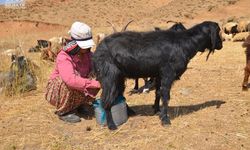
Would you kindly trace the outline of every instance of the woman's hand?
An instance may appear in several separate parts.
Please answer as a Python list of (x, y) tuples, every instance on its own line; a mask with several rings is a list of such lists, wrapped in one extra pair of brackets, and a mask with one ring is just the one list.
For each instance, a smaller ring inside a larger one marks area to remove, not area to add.
[(100, 83), (99, 82), (95, 80), (91, 80), (91, 84), (89, 86), (88, 84), (87, 91), (89, 92), (87, 92), (89, 96), (93, 97), (91, 98), (95, 98), (95, 97), (98, 93), (101, 87)]
[(89, 88), (98, 89), (102, 88), (101, 87), (100, 83), (96, 80), (91, 80), (91, 84), (87, 87)]

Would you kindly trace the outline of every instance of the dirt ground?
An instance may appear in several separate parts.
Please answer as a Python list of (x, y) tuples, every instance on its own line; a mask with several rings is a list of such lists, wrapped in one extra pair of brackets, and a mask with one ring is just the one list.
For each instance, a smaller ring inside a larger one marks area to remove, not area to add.
[[(166, 128), (161, 126), (159, 117), (153, 114), (154, 91), (141, 94), (128, 94), (134, 85), (133, 80), (127, 79), (125, 95), (128, 105), (136, 111), (137, 115), (129, 118), (127, 122), (119, 127), (117, 131), (110, 131), (105, 127), (100, 127), (96, 122), (94, 117), (82, 118), (81, 123), (71, 124), (61, 121), (54, 113), (54, 108), (47, 103), (44, 98), (44, 91), (48, 75), (55, 64), (40, 62), (39, 53), (34, 54), (25, 53), (42, 67), (39, 80), (38, 89), (24, 94), (11, 97), (0, 95), (0, 149), (7, 150), (21, 149), (34, 150), (40, 149), (63, 150), (102, 149), (106, 150), (113, 149), (138, 149), (160, 150), (164, 149), (191, 150), (250, 150), (250, 92), (242, 92), (241, 87), (245, 62), (245, 55), (244, 50), (241, 46), (242, 42), (224, 42), (222, 50), (217, 51), (206, 61), (207, 52), (197, 54), (188, 65), (188, 69), (181, 78), (171, 87), (170, 114), (172, 125)], [(135, 20), (128, 29), (140, 31), (153, 29), (154, 26), (167, 27), (166, 20), (183, 21), (187, 27), (205, 20), (216, 21), (220, 23), (232, 16), (239, 17), (250, 17), (249, 0), (189, 0), (185, 1), (179, 0), (158, 0), (154, 1), (146, 0), (133, 1), (99, 0), (87, 0), (83, 2), (77, 0), (73, 2), (66, 0), (26, 0), (24, 9), (0, 7), (0, 52), (6, 49), (14, 48), (22, 42), (22, 47), (25, 51), (36, 43), (36, 39), (47, 39), (54, 36), (66, 36), (71, 23), (75, 20), (84, 21), (93, 27), (94, 36), (99, 32), (111, 33), (111, 28), (105, 21), (110, 20), (119, 28), (130, 19)], [(139, 80), (141, 86), (143, 81)]]

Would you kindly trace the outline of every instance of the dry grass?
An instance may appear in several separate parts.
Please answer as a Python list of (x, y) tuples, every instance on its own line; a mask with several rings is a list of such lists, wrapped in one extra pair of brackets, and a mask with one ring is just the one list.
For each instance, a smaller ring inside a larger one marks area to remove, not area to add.
[(1, 62), (0, 65), (1, 70), (0, 71), (5, 71), (9, 69), (11, 62), (11, 58), (9, 57), (5, 57), (7, 56), (0, 55)]
[[(31, 59), (40, 68), (35, 70), (38, 80), (38, 90), (11, 97), (0, 95), (0, 149), (6, 150), (11, 149), (49, 149), (53, 150), (90, 149), (149, 149), (228, 150), (250, 149), (250, 92), (241, 92), (241, 85), (243, 78), (243, 68), (245, 64), (245, 55), (240, 43), (225, 42), (223, 50), (215, 52), (206, 63), (206, 54), (196, 56), (191, 61), (187, 70), (180, 80), (175, 83), (171, 91), (170, 114), (172, 125), (166, 128), (162, 127), (158, 116), (154, 116), (152, 106), (154, 98), (154, 90), (147, 94), (138, 94), (129, 95), (129, 91), (134, 87), (134, 80), (127, 80), (125, 95), (128, 104), (137, 112), (137, 116), (131, 118), (117, 130), (113, 132), (96, 124), (95, 117), (76, 124), (68, 124), (58, 119), (54, 112), (54, 108), (44, 100), (44, 89), (54, 64), (40, 60), (40, 53), (27, 53), (28, 49), (36, 44), (36, 39), (48, 39), (54, 36), (65, 36), (71, 23), (75, 20), (84, 21), (92, 26), (94, 35), (100, 32), (111, 33), (113, 29), (106, 23), (107, 19), (120, 27), (130, 19), (136, 20), (127, 29), (141, 31), (152, 30), (154, 26), (166, 28), (166, 20), (184, 21), (186, 26), (205, 20), (218, 20), (232, 16), (242, 16), (243, 11), (245, 16), (250, 16), (247, 0), (239, 0), (233, 5), (227, 6), (230, 1), (210, 0), (205, 2), (201, 1), (174, 1), (168, 5), (170, 1), (157, 0), (153, 2), (146, 0), (124, 2), (112, 0), (104, 0), (100, 2), (88, 0), (84, 2), (76, 1), (42, 1), (32, 0), (27, 3), (28, 10), (7, 10), (0, 8), (0, 20), (6, 20), (0, 23), (1, 32), (0, 37), (0, 50), (15, 48), (21, 41), (25, 56)], [(10, 57), (1, 56), (0, 71), (8, 70), (10, 62)], [(24, 21), (15, 22), (8, 21), (16, 17)], [(52, 25), (44, 22), (56, 23), (60, 25)], [(43, 21), (36, 27), (37, 20)], [(144, 82), (140, 80), (140, 86)]]
[(116, 131), (112, 132), (106, 128), (102, 128), (96, 124), (95, 119), (85, 120), (77, 124), (68, 124), (61, 121), (53, 114), (54, 109), (44, 100), (42, 88), (44, 88), (44, 84), (37, 89), (39, 90), (24, 94), (20, 97), (14, 97), (6, 99), (1, 99), (1, 106), (0, 123), (1, 136), (0, 140), (1, 144), (0, 149), (53, 149), (57, 150), (62, 149), (99, 149), (101, 146), (104, 149), (250, 149), (249, 124), (250, 120), (249, 111), (250, 104), (249, 100), (250, 96), (248, 92), (241, 92), (241, 82), (243, 77), (244, 57), (244, 51), (241, 47), (241, 43), (236, 43), (226, 42), (224, 46), (223, 50), (216, 52), (206, 63), (204, 55), (197, 55), (190, 64), (189, 68), (180, 81), (176, 82), (171, 92), (170, 113), (172, 124), (169, 128), (162, 128), (158, 116), (152, 115), (153, 111), (151, 107), (153, 103), (154, 93), (153, 91), (147, 94), (135, 95), (129, 95), (128, 92), (133, 86), (133, 79), (126, 82), (127, 87), (125, 96), (129, 105), (136, 111), (138, 115), (131, 118)]

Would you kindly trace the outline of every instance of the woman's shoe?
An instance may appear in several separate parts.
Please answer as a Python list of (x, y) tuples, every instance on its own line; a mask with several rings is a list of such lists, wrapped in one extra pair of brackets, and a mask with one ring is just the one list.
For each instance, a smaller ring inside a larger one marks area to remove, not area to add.
[(71, 113), (72, 114), (68, 114), (60, 116), (59, 115), (59, 119), (60, 119), (66, 122), (72, 123), (76, 123), (81, 121), (80, 117), (76, 115)]
[(77, 113), (81, 114), (82, 115), (89, 116), (93, 114), (93, 113), (90, 112), (94, 110), (91, 110), (91, 107), (86, 105), (82, 105), (77, 108)]

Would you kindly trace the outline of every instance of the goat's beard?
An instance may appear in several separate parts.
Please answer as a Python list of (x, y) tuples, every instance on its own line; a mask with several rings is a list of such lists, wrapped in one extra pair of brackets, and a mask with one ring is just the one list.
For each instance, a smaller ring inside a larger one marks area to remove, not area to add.
[[(209, 50), (209, 51), (206, 57), (206, 62), (208, 60), (211, 53), (214, 53), (214, 50)], [(201, 52), (201, 54), (199, 55), (201, 55), (205, 52)]]
[(214, 53), (214, 50), (209, 50), (209, 52), (206, 58), (206, 62), (208, 60), (211, 53)]

